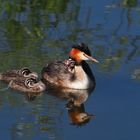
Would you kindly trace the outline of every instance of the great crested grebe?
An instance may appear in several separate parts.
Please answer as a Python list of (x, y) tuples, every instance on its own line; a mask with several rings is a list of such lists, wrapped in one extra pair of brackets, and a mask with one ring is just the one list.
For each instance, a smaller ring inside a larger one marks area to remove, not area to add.
[(91, 60), (95, 62), (99, 62), (94, 58), (92, 57), (89, 48), (83, 43), (81, 43), (81, 44), (73, 46), (71, 51), (70, 52), (69, 59), (64, 61), (59, 61), (48, 64), (47, 66), (42, 69), (42, 80), (47, 83), (60, 87), (66, 88), (77, 89), (87, 89), (94, 88), (95, 86), (95, 79), (93, 74), (89, 66), (85, 61), (86, 60)]
[(43, 92), (46, 88), (45, 84), (41, 81), (37, 81), (36, 79), (30, 77), (24, 78), (26, 77), (20, 77), (16, 79), (15, 79), (11, 81), (10, 80), (9, 87), (15, 90), (17, 90), (23, 92), (34, 93), (38, 93)]
[(16, 79), (20, 77), (25, 77), (26, 78), (27, 77), (38, 78), (38, 74), (36, 72), (32, 72), (30, 69), (26, 68), (20, 68), (22, 69), (15, 70), (11, 70), (1, 73), (0, 74), (0, 80), (3, 81), (10, 83), (9, 82)]

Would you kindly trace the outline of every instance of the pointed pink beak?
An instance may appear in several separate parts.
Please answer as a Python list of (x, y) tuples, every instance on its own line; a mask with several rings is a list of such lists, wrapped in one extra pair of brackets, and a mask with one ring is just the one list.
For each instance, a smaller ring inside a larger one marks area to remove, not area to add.
[(94, 62), (99, 63), (99, 61), (91, 56), (90, 56), (86, 54), (83, 55), (88, 58), (90, 60)]

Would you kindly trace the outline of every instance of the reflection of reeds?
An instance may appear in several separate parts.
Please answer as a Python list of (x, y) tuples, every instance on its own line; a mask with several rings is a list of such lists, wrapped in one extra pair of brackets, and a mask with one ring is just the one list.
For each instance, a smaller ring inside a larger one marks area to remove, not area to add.
[(131, 44), (132, 48), (133, 47), (129, 54), (128, 53), (127, 60), (129, 61), (133, 59), (136, 55), (137, 51), (139, 48), (139, 47), (136, 43), (139, 39), (140, 41), (140, 36), (136, 36), (136, 37), (132, 39)]
[[(2, 40), (0, 40), (0, 47), (5, 48), (1, 52), (0, 50), (1, 70), (5, 70), (11, 68), (17, 68), (23, 66), (29, 66), (39, 72), (42, 66), (49, 61), (59, 58), (62, 59), (68, 57), (68, 53), (72, 44), (79, 42), (84, 42), (88, 44), (92, 49), (93, 53), (97, 58), (101, 58), (102, 62), (100, 65), (101, 71), (112, 70), (117, 70), (122, 65), (117, 63), (122, 60), (128, 52), (128, 48), (121, 48), (120, 45), (128, 45), (131, 40), (129, 40), (129, 37), (123, 38), (124, 36), (118, 38), (118, 35), (126, 23), (124, 22), (127, 17), (127, 23), (132, 25), (133, 14), (131, 14), (133, 9), (125, 6), (124, 4), (118, 7), (111, 7), (116, 10), (122, 9), (118, 15), (120, 20), (113, 24), (113, 33), (107, 29), (107, 31), (105, 30), (106, 26), (110, 21), (105, 21), (105, 23), (101, 23), (99, 20), (97, 25), (91, 25), (93, 22), (94, 8), (90, 5), (83, 7), (87, 8), (84, 13), (84, 17), (82, 17), (80, 12), (82, 7), (78, 2), (74, 2), (63, 0), (57, 0), (59, 1), (51, 0), (33, 1), (29, 2), (25, 1), (11, 1), (7, 0), (0, 3), (0, 13), (1, 17), (0, 26), (1, 26), (0, 33), (2, 37)], [(128, 55), (128, 59), (132, 60), (131, 58), (135, 55), (137, 51), (136, 47), (134, 47), (133, 51)], [(112, 21), (113, 19), (103, 17), (103, 19)], [(116, 46), (113, 44), (118, 44), (118, 47), (114, 49), (112, 46)], [(115, 4), (115, 1), (112, 3)]]

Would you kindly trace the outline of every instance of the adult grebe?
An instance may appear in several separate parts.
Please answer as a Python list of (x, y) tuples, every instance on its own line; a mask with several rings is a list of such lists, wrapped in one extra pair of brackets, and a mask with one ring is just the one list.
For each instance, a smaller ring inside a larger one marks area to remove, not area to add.
[(42, 69), (42, 80), (47, 83), (60, 87), (66, 88), (77, 89), (87, 89), (94, 88), (95, 86), (95, 79), (93, 74), (89, 66), (85, 61), (86, 60), (91, 60), (95, 62), (99, 62), (94, 58), (92, 57), (89, 48), (83, 43), (81, 43), (81, 44), (73, 46), (71, 51), (70, 52), (70, 56), (69, 54), (70, 59), (63, 61), (59, 61), (48, 64), (47, 66)]

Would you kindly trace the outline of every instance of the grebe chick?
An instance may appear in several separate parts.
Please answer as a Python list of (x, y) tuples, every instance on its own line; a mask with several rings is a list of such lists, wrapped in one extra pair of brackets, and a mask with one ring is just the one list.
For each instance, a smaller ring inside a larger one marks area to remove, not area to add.
[[(47, 83), (60, 87), (64, 88), (79, 89), (87, 89), (94, 88), (95, 86), (95, 79), (93, 74), (89, 66), (85, 61), (88, 60), (90, 60), (94, 62), (99, 62), (94, 58), (92, 57), (89, 48), (83, 43), (81, 43), (81, 44), (73, 46), (71, 51), (70, 52), (70, 56), (69, 54), (70, 59), (63, 61), (59, 61), (48, 64), (47, 66), (42, 69), (42, 79)], [(73, 65), (72, 69), (68, 69), (72, 67), (70, 66)], [(70, 65), (68, 65), (69, 63)]]
[(9, 87), (10, 87), (15, 90), (17, 90), (23, 92), (34, 93), (38, 93), (43, 92), (46, 88), (46, 87), (43, 82), (39, 81), (35, 80), (37, 79), (31, 78), (27, 78), (21, 77), (23, 78), (18, 78), (11, 81), (10, 80)]
[(30, 69), (26, 68), (21, 68), (23, 69), (15, 70), (11, 70), (1, 73), (0, 74), (0, 80), (10, 83), (9, 82), (16, 79), (20, 77), (27, 77), (38, 78), (38, 74), (36, 72), (32, 72)]

